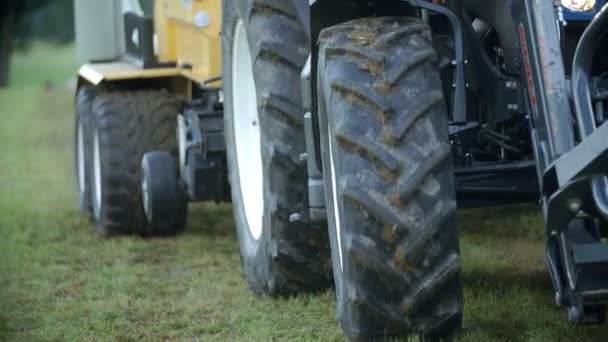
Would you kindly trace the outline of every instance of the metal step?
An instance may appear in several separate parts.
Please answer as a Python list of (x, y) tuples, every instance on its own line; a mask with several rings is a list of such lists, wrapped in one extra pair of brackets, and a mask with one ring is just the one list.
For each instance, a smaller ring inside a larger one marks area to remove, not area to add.
[(593, 271), (597, 272), (598, 271), (608, 270), (608, 244), (598, 243), (593, 243), (589, 244), (572, 244), (572, 254), (573, 260), (578, 269)]

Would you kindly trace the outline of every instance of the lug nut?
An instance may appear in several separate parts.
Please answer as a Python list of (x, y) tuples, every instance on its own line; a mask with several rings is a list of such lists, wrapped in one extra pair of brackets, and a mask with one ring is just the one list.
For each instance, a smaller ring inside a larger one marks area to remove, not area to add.
[(301, 221), (302, 217), (302, 215), (298, 213), (293, 213), (295, 214), (291, 214), (289, 218), (290, 222), (296, 222)]
[(580, 210), (582, 206), (582, 203), (580, 199), (576, 199), (576, 198), (568, 201), (567, 205), (569, 210), (575, 213), (578, 213)]

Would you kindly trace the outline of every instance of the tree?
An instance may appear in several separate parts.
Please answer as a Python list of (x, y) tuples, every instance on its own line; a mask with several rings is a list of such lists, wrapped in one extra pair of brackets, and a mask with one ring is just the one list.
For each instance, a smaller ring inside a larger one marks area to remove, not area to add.
[(72, 0), (0, 0), (0, 88), (7, 86), (9, 82), (9, 76), (11, 56), (15, 48), (26, 49), (30, 42), (37, 39), (50, 41), (56, 43), (63, 43), (71, 41), (74, 37), (73, 10)]
[(13, 44), (15, 25), (15, 21), (17, 13), (17, 9), (20, 7), (18, 1), (9, 0), (0, 3), (0, 88), (7, 86), (8, 83), (10, 60), (13, 48)]

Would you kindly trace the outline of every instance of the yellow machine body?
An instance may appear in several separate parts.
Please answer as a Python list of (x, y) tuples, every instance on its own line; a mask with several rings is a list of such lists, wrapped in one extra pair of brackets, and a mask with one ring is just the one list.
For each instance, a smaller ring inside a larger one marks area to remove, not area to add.
[(220, 34), (221, 30), (221, 0), (155, 0), (154, 9), (155, 44), (159, 65), (173, 65), (169, 67), (154, 67), (144, 68), (132, 62), (127, 58), (117, 61), (100, 63), (86, 63), (79, 69), (80, 80), (93, 85), (134, 80), (157, 80), (178, 79), (200, 83), (216, 80), (212, 86), (221, 86), (220, 80), (222, 65), (222, 58)]

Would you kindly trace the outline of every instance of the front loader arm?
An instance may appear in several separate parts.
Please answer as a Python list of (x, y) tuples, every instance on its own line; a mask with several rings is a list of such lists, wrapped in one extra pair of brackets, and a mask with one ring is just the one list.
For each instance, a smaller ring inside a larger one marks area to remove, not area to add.
[[(605, 174), (608, 163), (608, 124), (597, 128), (592, 108), (578, 105), (570, 107), (571, 99), (567, 84), (570, 80), (565, 71), (558, 30), (559, 15), (551, 1), (514, 1), (511, 8), (517, 29), (522, 58), (521, 82), (525, 87), (533, 147), (537, 164), (542, 205), (546, 224), (547, 246), (547, 259), (558, 305), (567, 306), (569, 320), (579, 323), (593, 323), (601, 319), (603, 309), (598, 309), (608, 298), (608, 246), (601, 243), (602, 207), (605, 203), (606, 187), (597, 182), (597, 176)], [(592, 58), (591, 41), (598, 42), (597, 37), (586, 37), (591, 29), (600, 30), (596, 22), (608, 19), (606, 11), (602, 11), (588, 28), (580, 42), (576, 54)], [(581, 93), (587, 96), (586, 101), (590, 102), (589, 94), (591, 62), (585, 70), (577, 67), (575, 58), (573, 79), (583, 74), (586, 81), (573, 83), (572, 88), (576, 101)], [(605, 195), (598, 198), (598, 193)]]

